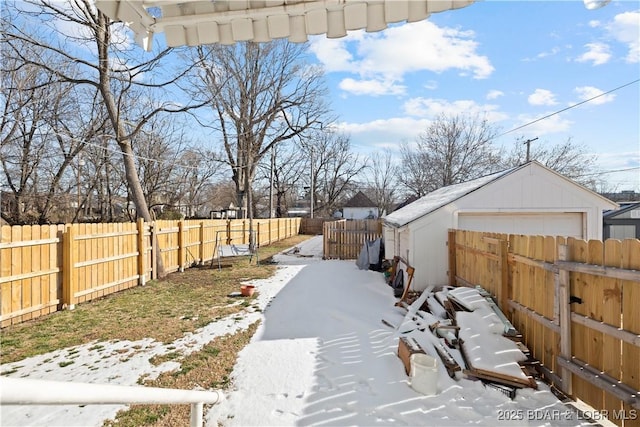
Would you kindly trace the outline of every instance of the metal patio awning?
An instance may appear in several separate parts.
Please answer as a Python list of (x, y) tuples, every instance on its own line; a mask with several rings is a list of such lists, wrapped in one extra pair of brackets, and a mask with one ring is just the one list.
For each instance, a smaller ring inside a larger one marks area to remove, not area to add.
[(305, 42), (309, 35), (326, 34), (330, 39), (346, 36), (347, 31), (365, 29), (368, 33), (383, 30), (391, 23), (421, 21), (433, 13), (460, 8), (471, 4), (476, 0), (208, 0), (95, 0), (96, 6), (111, 19), (123, 22), (134, 31), (136, 42), (147, 50), (151, 50), (153, 35), (164, 32), (168, 46), (173, 47), (185, 45), (193, 46), (212, 43), (231, 44), (240, 41), (266, 42), (274, 39), (285, 38), (293, 42)]

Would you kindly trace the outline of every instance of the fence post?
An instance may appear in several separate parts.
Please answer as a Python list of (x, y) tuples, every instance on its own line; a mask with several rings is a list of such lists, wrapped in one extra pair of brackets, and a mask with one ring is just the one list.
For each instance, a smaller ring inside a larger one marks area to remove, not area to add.
[(139, 285), (145, 286), (146, 282), (146, 260), (145, 233), (145, 224), (143, 218), (139, 218), (137, 222), (137, 229), (138, 261), (138, 265)]
[(184, 272), (185, 258), (185, 252), (184, 224), (184, 220), (180, 220), (178, 223), (178, 269), (180, 272)]
[(338, 259), (342, 259), (344, 251), (344, 239), (346, 227), (346, 220), (345, 222), (341, 222), (339, 227), (335, 230), (337, 239), (337, 257)]
[(247, 244), (247, 231), (246, 220), (243, 219), (242, 222), (242, 244)]
[(199, 251), (200, 265), (204, 265), (205, 253), (205, 221), (201, 221), (200, 223), (199, 236), (200, 244)]
[(226, 245), (230, 245), (232, 241), (231, 232), (231, 220), (228, 219), (226, 225), (226, 232), (227, 236), (226, 241)]
[(500, 239), (498, 247), (499, 249), (499, 253), (501, 277), (501, 288), (500, 290), (501, 294), (500, 298), (501, 310), (505, 313), (510, 313), (508, 302), (511, 298), (510, 291), (511, 287), (509, 281), (508, 256), (508, 241), (504, 239)]
[[(560, 334), (560, 357), (566, 360), (570, 360), (572, 355), (571, 342), (571, 317), (570, 294), (570, 287), (569, 272), (563, 269), (559, 269), (556, 273), (558, 276), (558, 287)], [(572, 373), (566, 367), (561, 367), (562, 391), (570, 397), (572, 394)], [(564, 244), (558, 245), (557, 258), (558, 261), (567, 261), (568, 246)]]
[(63, 308), (74, 310), (76, 300), (75, 296), (77, 284), (77, 272), (74, 266), (77, 255), (77, 245), (75, 242), (75, 232), (72, 224), (67, 224), (65, 232), (62, 233), (63, 239), (63, 273), (62, 298)]
[(152, 254), (151, 258), (152, 262), (152, 279), (158, 279), (158, 257), (162, 256), (158, 246), (157, 235), (157, 225), (156, 221), (152, 221), (151, 228), (150, 227), (152, 248), (151, 247)]
[(451, 228), (448, 232), (448, 239), (447, 246), (448, 244), (449, 262), (449, 286), (456, 286), (456, 277), (457, 273), (456, 268), (456, 231)]
[(329, 223), (324, 223), (323, 226), (323, 259), (326, 259), (328, 252), (328, 237), (329, 239), (328, 233), (329, 231), (327, 227)]

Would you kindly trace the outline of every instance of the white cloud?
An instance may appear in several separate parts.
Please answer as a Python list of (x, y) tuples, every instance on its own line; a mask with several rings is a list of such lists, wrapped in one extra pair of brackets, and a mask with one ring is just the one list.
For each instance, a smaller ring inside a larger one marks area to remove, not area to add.
[(571, 49), (571, 44), (566, 44), (561, 46), (555, 46), (550, 49), (546, 51), (543, 51), (537, 54), (533, 57), (524, 58), (523, 61), (526, 62), (532, 62), (549, 57), (552, 57), (557, 55), (564, 51), (564, 50)]
[[(56, 19), (47, 20), (47, 25), (53, 26), (60, 34), (65, 43), (69, 43), (75, 50), (88, 52), (92, 55), (97, 55), (97, 49), (95, 40), (95, 36), (87, 26), (70, 19)], [(110, 30), (111, 42), (117, 45), (119, 50), (126, 50), (135, 45), (133, 38), (133, 33), (124, 23), (118, 22), (110, 26)], [(74, 1), (65, 0), (54, 2), (55, 6), (61, 10), (66, 14), (72, 17), (82, 13), (78, 11)], [(88, 2), (92, 13), (97, 13), (97, 10), (92, 2)], [(84, 21), (81, 17), (79, 22)]]
[(504, 92), (503, 92), (499, 90), (492, 90), (488, 92), (486, 96), (486, 99), (491, 100), (496, 99), (502, 96), (504, 96)]
[(389, 95), (401, 95), (405, 93), (406, 87), (401, 85), (398, 85), (391, 81), (383, 81), (374, 79), (366, 80), (357, 80), (350, 78), (345, 78), (339, 84), (339, 88), (344, 91), (357, 95), (368, 95), (372, 96)]
[(576, 59), (579, 62), (592, 62), (593, 65), (601, 65), (606, 63), (610, 60), (611, 56), (610, 50), (608, 45), (604, 43), (595, 42), (593, 43), (587, 43), (584, 47), (588, 50)]
[(353, 71), (353, 57), (347, 48), (347, 43), (351, 37), (349, 34), (347, 37), (339, 39), (331, 39), (319, 36), (310, 38), (310, 50), (324, 66), (326, 72), (349, 71)]
[(349, 134), (358, 134), (370, 132), (377, 133), (383, 133), (388, 132), (400, 134), (411, 135), (415, 133), (414, 128), (419, 127), (421, 132), (428, 125), (429, 121), (425, 119), (418, 119), (407, 117), (398, 118), (380, 119), (362, 123), (349, 123), (343, 122), (338, 124), (338, 128), (339, 130)]
[(555, 94), (549, 90), (537, 88), (533, 93), (528, 96), (528, 101), (530, 105), (539, 106), (546, 105), (550, 106), (551, 105), (556, 105), (557, 101), (555, 99)]
[[(449, 28), (442, 28), (429, 21), (421, 21), (388, 28), (380, 33), (353, 32), (343, 39), (328, 39), (324, 37), (313, 37), (310, 42), (310, 49), (324, 65), (327, 72), (348, 72), (359, 76), (360, 80), (374, 80), (382, 82), (393, 82), (392, 86), (403, 81), (405, 75), (412, 72), (428, 71), (439, 73), (452, 70), (471, 75), (476, 79), (488, 78), (494, 70), (488, 58), (477, 53), (478, 44), (474, 39), (475, 34), (471, 31)], [(355, 84), (356, 78), (348, 85), (358, 91), (361, 86)]]
[(415, 98), (405, 103), (404, 111), (407, 116), (382, 119), (361, 123), (352, 123), (344, 122), (336, 124), (337, 129), (351, 136), (351, 140), (354, 148), (364, 150), (365, 146), (370, 152), (372, 146), (378, 149), (393, 149), (398, 147), (400, 143), (407, 142), (411, 144), (419, 134), (425, 131), (431, 123), (431, 119), (442, 113), (458, 114), (463, 113), (477, 113), (485, 117), (492, 123), (507, 119), (507, 115), (498, 111), (496, 105), (479, 105), (472, 101), (467, 100), (451, 102), (431, 99)]
[(592, 20), (587, 24), (592, 28), (596, 28), (601, 26), (601, 22), (597, 20)]
[(618, 41), (627, 45), (629, 51), (625, 59), (630, 63), (636, 63), (640, 62), (640, 11), (636, 11), (634, 12), (627, 12), (616, 15), (614, 19), (607, 27), (607, 29), (612, 36)]
[(574, 92), (578, 94), (580, 101), (588, 100), (599, 95), (602, 95), (597, 98), (593, 99), (589, 104), (595, 105), (599, 105), (611, 102), (615, 99), (615, 94), (611, 94), (603, 95), (604, 91), (592, 86), (585, 86), (581, 87), (575, 87)]
[(560, 47), (556, 46), (556, 47), (551, 48), (551, 50), (543, 52), (540, 53), (536, 55), (536, 58), (539, 59), (543, 58), (557, 55), (562, 49)]
[[(542, 136), (548, 134), (564, 132), (570, 129), (573, 124), (573, 122), (563, 118), (559, 115), (554, 115), (542, 120), (528, 125), (520, 130), (525, 136), (530, 137)], [(514, 128), (525, 125), (549, 114), (553, 112), (548, 112), (538, 116), (533, 116), (524, 114), (517, 117)]]
[(423, 87), (426, 89), (430, 90), (434, 90), (438, 88), (438, 82), (434, 80), (430, 80), (424, 84)]
[(361, 149), (366, 151), (370, 151), (372, 147), (382, 148), (387, 147), (397, 147), (400, 143), (413, 141), (422, 132), (428, 127), (430, 121), (424, 118), (396, 117), (397, 118), (381, 119), (363, 123), (352, 123), (342, 122), (337, 125), (337, 129), (350, 136), (355, 149)]
[(451, 102), (443, 99), (421, 98), (414, 98), (405, 102), (403, 106), (404, 112), (410, 116), (419, 117), (434, 118), (441, 115), (477, 114), (486, 117), (489, 121), (494, 122), (500, 121), (506, 119), (507, 115), (499, 111), (497, 105), (487, 104), (479, 104), (472, 100), (459, 100)]

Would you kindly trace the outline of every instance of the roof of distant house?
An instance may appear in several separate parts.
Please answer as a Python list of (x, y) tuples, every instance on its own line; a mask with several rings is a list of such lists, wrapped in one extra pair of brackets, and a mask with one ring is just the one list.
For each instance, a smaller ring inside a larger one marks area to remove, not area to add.
[(394, 206), (392, 212), (400, 209), (417, 200), (420, 197), (413, 195), (412, 195), (408, 197), (408, 198)]
[(372, 207), (376, 207), (376, 204), (363, 193), (360, 191), (344, 204), (344, 207), (349, 207), (353, 208), (362, 207), (370, 208)]
[(603, 214), (603, 218), (608, 219), (616, 217), (626, 212), (637, 209), (640, 209), (640, 202), (631, 202), (629, 203), (620, 203), (619, 208), (620, 209), (616, 209), (608, 211)]

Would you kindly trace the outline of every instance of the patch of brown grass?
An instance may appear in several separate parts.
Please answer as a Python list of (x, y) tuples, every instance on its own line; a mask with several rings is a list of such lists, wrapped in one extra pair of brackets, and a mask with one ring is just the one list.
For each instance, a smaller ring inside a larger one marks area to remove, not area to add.
[[(237, 359), (238, 352), (248, 344), (260, 322), (256, 322), (247, 329), (238, 333), (217, 338), (205, 346), (200, 352), (194, 353), (180, 360), (182, 367), (178, 371), (161, 374), (157, 379), (143, 382), (148, 386), (167, 388), (190, 389), (228, 389), (231, 383), (230, 375)], [(115, 420), (109, 420), (102, 425), (108, 427), (133, 427), (144, 426), (169, 427), (189, 425), (190, 417), (190, 405), (132, 405), (128, 410), (120, 411), (116, 416)]]
[(250, 263), (247, 257), (225, 259), (225, 264), (230, 266), (218, 270), (217, 265), (190, 268), (181, 273), (172, 273), (164, 279), (148, 282), (145, 286), (134, 288), (77, 306), (74, 310), (58, 312), (32, 321), (3, 328), (0, 337), (0, 362), (4, 364), (60, 349), (85, 344), (92, 341), (135, 340), (150, 338), (166, 343), (171, 342), (219, 318), (242, 311), (244, 305), (238, 304), (238, 299), (227, 296), (234, 291), (239, 291), (240, 284), (245, 281), (271, 277), (276, 267), (270, 263), (270, 257), (309, 238), (309, 236), (295, 236), (259, 249), (260, 264)]
[[(4, 328), (0, 336), (1, 364), (18, 361), (28, 357), (82, 344), (96, 340), (96, 349), (103, 341), (151, 338), (165, 343), (169, 343), (211, 322), (234, 313), (240, 313), (255, 297), (240, 299), (229, 297), (230, 292), (238, 291), (242, 282), (270, 277), (276, 269), (271, 262), (271, 256), (310, 238), (307, 236), (296, 236), (260, 249), (260, 264), (249, 263), (249, 258), (225, 259), (225, 268), (218, 270), (217, 264), (191, 268), (182, 273), (172, 273), (162, 280), (150, 281), (146, 286), (134, 288), (87, 303), (79, 304), (73, 311), (63, 311), (29, 322)], [(150, 361), (158, 364), (169, 359), (181, 363), (179, 371), (163, 374), (153, 381), (142, 378), (138, 381), (147, 386), (184, 389), (228, 389), (238, 352), (249, 342), (258, 326), (258, 322), (238, 333), (217, 338), (203, 347), (201, 351), (185, 356), (178, 352), (166, 354)], [(107, 420), (104, 426), (170, 426), (189, 425), (190, 405), (132, 405), (128, 410), (119, 412), (115, 420)]]

